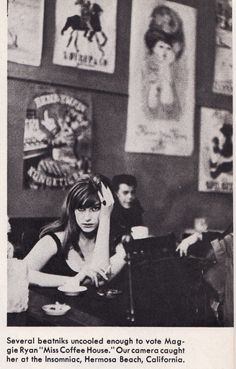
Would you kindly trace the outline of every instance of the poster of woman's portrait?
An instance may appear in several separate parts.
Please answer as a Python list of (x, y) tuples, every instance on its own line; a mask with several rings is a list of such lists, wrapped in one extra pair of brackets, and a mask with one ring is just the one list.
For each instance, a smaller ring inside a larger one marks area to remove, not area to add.
[(131, 35), (130, 81), (129, 90), (128, 126), (127, 131), (126, 151), (156, 153), (171, 155), (191, 155), (193, 142), (194, 86), (195, 38), (196, 10), (190, 7), (172, 2), (154, 0), (144, 4), (140, 1), (133, 4), (132, 19), (132, 28), (136, 30)]

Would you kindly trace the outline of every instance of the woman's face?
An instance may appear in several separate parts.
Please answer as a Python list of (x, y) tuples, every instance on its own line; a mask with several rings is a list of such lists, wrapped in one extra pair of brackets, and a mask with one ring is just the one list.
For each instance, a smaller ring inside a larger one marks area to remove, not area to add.
[(171, 64), (174, 62), (175, 58), (175, 52), (174, 52), (172, 47), (168, 44), (163, 41), (159, 40), (155, 45), (153, 49), (153, 52), (156, 56), (159, 62), (166, 62), (167, 64)]
[(75, 216), (77, 224), (84, 233), (90, 233), (94, 231), (98, 228), (99, 222), (100, 210), (101, 206), (99, 201), (96, 203), (91, 207), (81, 207), (75, 210)]

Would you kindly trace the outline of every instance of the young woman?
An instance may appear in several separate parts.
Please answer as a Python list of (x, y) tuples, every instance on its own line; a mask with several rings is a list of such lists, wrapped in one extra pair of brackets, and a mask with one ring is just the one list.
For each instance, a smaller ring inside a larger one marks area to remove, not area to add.
[(34, 247), (26, 257), (26, 259), (29, 269), (29, 277), (30, 283), (42, 286), (55, 287), (66, 284), (95, 283), (97, 286), (114, 277), (121, 270), (125, 263), (125, 253), (122, 244), (117, 245), (110, 254), (110, 247), (109, 243), (110, 233), (110, 218), (114, 202), (111, 191), (104, 176), (102, 182), (99, 176), (90, 175), (82, 178), (69, 190), (63, 205), (60, 219), (44, 228), (40, 235), (40, 239)]

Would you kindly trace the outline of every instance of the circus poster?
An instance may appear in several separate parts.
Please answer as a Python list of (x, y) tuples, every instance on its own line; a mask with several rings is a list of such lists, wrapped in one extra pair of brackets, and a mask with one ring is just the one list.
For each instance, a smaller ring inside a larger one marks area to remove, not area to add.
[(193, 149), (193, 129), (195, 96), (194, 92), (195, 80), (195, 55), (196, 33), (196, 9), (175, 2), (156, 0), (141, 0), (133, 2), (131, 26), (130, 75), (127, 132), (125, 149), (129, 152), (149, 153), (182, 156), (190, 156)]
[(116, 22), (117, 0), (96, 0), (95, 2), (86, 0), (67, 0), (65, 5), (65, 0), (56, 0), (56, 27), (53, 63), (66, 66), (76, 67), (82, 69), (100, 71), (108, 73), (113, 73), (115, 68), (116, 34)]
[(43, 31), (44, 4), (44, 0), (8, 0), (8, 60), (16, 63), (36, 66), (40, 66), (41, 62)]
[(217, 8), (216, 11), (216, 42), (215, 65), (215, 69), (213, 87), (213, 92), (222, 94), (227, 95), (232, 95), (232, 77), (232, 36), (232, 0), (217, 0), (216, 3)]
[(55, 189), (63, 189), (71, 187), (79, 178), (82, 175), (90, 173), (91, 167), (91, 102), (90, 95), (69, 92), (65, 90), (53, 88), (49, 88), (43, 89), (36, 86), (36, 90), (26, 109), (26, 114), (24, 126), (24, 153), (23, 157), (24, 165), (24, 188), (39, 189), (44, 189), (48, 188)]
[(199, 169), (199, 191), (208, 192), (218, 192), (231, 193), (233, 190), (233, 143), (232, 141), (233, 137), (232, 114), (225, 110), (217, 110), (203, 107), (201, 111), (201, 123), (200, 146)]

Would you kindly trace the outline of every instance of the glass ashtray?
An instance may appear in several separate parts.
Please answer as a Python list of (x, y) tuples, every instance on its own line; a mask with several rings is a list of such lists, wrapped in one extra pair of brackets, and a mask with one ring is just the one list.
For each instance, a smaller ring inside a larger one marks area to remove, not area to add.
[(110, 299), (114, 298), (119, 295), (122, 294), (122, 291), (118, 289), (110, 288), (106, 289), (99, 289), (97, 292), (98, 295), (102, 297), (104, 297)]

